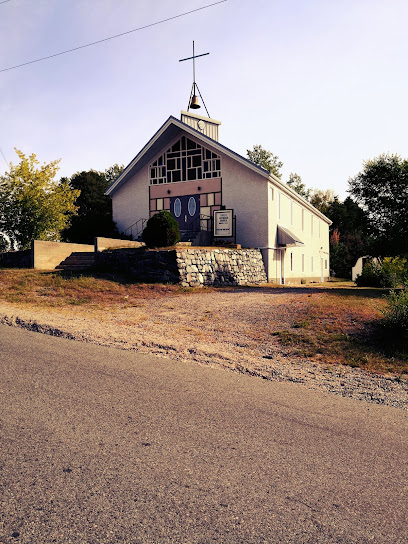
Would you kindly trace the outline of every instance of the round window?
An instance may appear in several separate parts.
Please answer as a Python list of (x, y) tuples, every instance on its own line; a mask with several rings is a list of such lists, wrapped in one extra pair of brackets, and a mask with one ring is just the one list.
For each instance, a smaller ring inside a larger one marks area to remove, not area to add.
[(179, 198), (177, 198), (174, 202), (174, 214), (176, 218), (180, 217), (181, 213), (181, 202)]
[(194, 216), (194, 215), (196, 212), (197, 204), (196, 206), (196, 201), (194, 197), (190, 197), (188, 203), (188, 211), (190, 215), (190, 216)]

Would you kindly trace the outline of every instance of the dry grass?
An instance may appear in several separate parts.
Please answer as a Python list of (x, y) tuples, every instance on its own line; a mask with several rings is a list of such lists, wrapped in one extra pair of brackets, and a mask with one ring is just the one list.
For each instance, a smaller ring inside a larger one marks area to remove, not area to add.
[(92, 275), (83, 274), (77, 275), (57, 271), (47, 272), (41, 272), (33, 270), (9, 269), (0, 269), (0, 300), (7, 302), (27, 305), (40, 304), (44, 307), (60, 307), (64, 305), (83, 306), (90, 306), (101, 309), (117, 305), (136, 306), (142, 301), (154, 299), (171, 294), (175, 294), (192, 291), (175, 285), (151, 284), (139, 284), (129, 283), (124, 276), (110, 274)]
[(361, 368), (378, 373), (408, 374), (408, 353), (394, 352), (392, 346), (387, 346), (381, 334), (380, 321), (382, 317), (380, 308), (384, 306), (383, 291), (371, 289), (359, 290), (355, 288), (351, 291), (346, 289), (336, 290), (326, 290), (308, 296), (308, 300), (297, 307), (293, 314), (293, 324), (291, 328), (273, 332), (283, 344), (290, 347), (294, 355), (333, 364), (339, 363)]
[[(0, 269), (0, 301), (24, 307), (54, 308), (58, 312), (76, 313), (102, 319), (107, 309), (121, 315), (125, 325), (137, 321), (152, 326), (157, 322), (157, 329), (167, 327), (165, 319), (172, 323), (171, 334), (189, 335), (198, 339), (209, 339), (216, 342), (220, 335), (236, 336), (236, 348), (249, 349), (253, 346), (282, 345), (293, 358), (306, 358), (314, 362), (349, 365), (380, 373), (408, 374), (408, 353), (397, 353), (383, 343), (378, 333), (378, 323), (382, 316), (380, 310), (384, 303), (383, 297), (384, 291), (372, 289), (358, 289), (349, 283), (292, 288), (281, 288), (274, 286), (254, 288), (252, 292), (265, 293), (271, 300), (284, 293), (284, 297), (278, 305), (274, 301), (269, 312), (258, 315), (257, 310), (246, 305), (212, 308), (190, 313), (186, 322), (182, 307), (173, 297), (193, 296), (197, 293), (216, 292), (215, 288), (197, 289), (188, 289), (175, 285), (129, 283), (126, 278), (116, 275), (67, 275), (62, 272), (42, 272), (31, 270)], [(225, 288), (217, 291), (237, 293), (238, 299), (240, 292), (251, 292), (251, 288)], [(153, 301), (164, 303), (155, 306), (156, 315), (151, 309)], [(122, 310), (133, 309), (133, 314), (125, 316)]]

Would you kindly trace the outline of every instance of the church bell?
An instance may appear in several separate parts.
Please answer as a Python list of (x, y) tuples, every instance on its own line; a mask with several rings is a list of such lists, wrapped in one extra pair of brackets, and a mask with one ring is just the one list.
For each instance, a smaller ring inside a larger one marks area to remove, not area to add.
[(190, 104), (190, 108), (193, 109), (199, 109), (201, 106), (199, 104), (197, 96), (194, 94), (191, 99)]

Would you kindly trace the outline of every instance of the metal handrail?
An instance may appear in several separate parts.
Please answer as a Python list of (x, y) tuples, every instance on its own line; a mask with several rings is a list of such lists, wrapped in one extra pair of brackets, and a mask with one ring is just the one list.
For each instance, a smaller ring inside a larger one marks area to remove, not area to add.
[[(187, 233), (193, 233), (198, 232), (202, 230), (209, 231), (210, 230), (211, 232), (211, 222), (212, 218), (211, 217), (206, 215), (200, 214), (200, 215), (196, 217), (193, 221), (188, 224), (186, 229)], [(202, 222), (206, 222), (206, 228), (202, 229)], [(210, 228), (208, 228), (209, 226), (209, 222), (210, 224)], [(196, 227), (198, 226), (199, 228)]]
[(133, 230), (136, 230), (135, 236), (137, 237), (144, 230), (146, 222), (148, 221), (148, 219), (142, 218), (141, 218), (124, 230), (124, 234), (127, 235), (127, 234), (130, 229), (130, 235), (133, 240)]

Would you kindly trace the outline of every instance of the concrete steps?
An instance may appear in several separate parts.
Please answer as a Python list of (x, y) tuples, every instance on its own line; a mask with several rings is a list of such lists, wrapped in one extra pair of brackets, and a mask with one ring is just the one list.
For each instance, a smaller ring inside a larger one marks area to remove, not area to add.
[(92, 268), (95, 264), (95, 256), (94, 252), (73, 252), (63, 261), (55, 268), (58, 270), (73, 271), (77, 271), (86, 270)]

